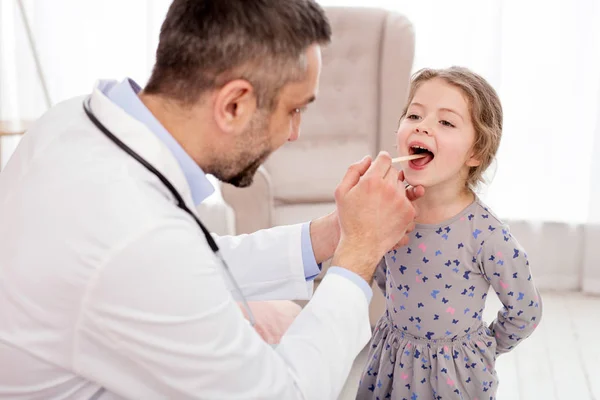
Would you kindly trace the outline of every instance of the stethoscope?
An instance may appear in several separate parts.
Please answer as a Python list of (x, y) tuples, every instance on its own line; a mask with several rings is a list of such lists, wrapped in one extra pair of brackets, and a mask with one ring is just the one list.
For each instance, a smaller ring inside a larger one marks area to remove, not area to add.
[(214, 254), (219, 260), (229, 279), (240, 298), (241, 299), (251, 326), (254, 326), (255, 322), (254, 316), (241, 290), (222, 255), (219, 248), (210, 233), (202, 223), (190, 209), (186, 205), (181, 196), (167, 178), (148, 162), (118, 138), (99, 121), (90, 108), (90, 98), (83, 100), (83, 107), (87, 116), (98, 129), (114, 143), (142, 165), (150, 172), (158, 178), (167, 188), (175, 199), (177, 206), (193, 218), (202, 231), (210, 248)]

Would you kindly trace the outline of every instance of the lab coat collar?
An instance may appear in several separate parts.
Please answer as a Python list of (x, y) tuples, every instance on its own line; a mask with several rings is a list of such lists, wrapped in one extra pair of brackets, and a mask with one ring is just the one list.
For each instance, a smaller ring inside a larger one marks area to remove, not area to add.
[[(191, 189), (179, 164), (167, 146), (142, 123), (129, 115), (122, 109), (113, 103), (103, 92), (104, 82), (98, 82), (95, 87), (90, 97), (90, 108), (98, 120), (112, 133), (152, 165), (167, 178), (183, 198), (187, 206), (192, 212), (197, 213), (191, 194)], [(115, 151), (124, 151), (119, 148), (115, 145)], [(163, 184), (156, 178), (158, 184)]]
[[(171, 134), (152, 113), (141, 100), (138, 95), (141, 90), (140, 86), (129, 77), (119, 83), (116, 81), (106, 81), (106, 88), (101, 90), (111, 101), (123, 109), (131, 116), (146, 125), (169, 149), (173, 154), (180, 166), (189, 185), (194, 203), (198, 205), (215, 192), (215, 188), (209, 180), (204, 172), (200, 167), (183, 148)], [(101, 86), (105, 82), (100, 82)]]

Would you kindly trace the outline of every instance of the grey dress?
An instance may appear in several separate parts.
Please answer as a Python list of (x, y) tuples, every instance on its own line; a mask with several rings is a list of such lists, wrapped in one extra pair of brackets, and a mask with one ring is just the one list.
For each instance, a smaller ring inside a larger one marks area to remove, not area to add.
[[(357, 399), (440, 400), (493, 400), (498, 386), (495, 365), (496, 356), (508, 351), (530, 335), (540, 321), (542, 306), (539, 294), (532, 280), (526, 253), (510, 233), (508, 227), (492, 214), (480, 200), (476, 200), (457, 216), (439, 225), (418, 225), (411, 234), (409, 244), (405, 247), (387, 254), (378, 267), (375, 278), (386, 297), (386, 311), (377, 324), (370, 344), (368, 360), (361, 377)], [(490, 283), (505, 306), (489, 326), (481, 320)]]

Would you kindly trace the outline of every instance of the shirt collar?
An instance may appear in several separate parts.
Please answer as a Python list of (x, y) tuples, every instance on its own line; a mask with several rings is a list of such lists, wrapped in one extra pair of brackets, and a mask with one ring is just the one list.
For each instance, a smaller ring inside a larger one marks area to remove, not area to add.
[(132, 117), (141, 122), (163, 142), (171, 152), (180, 166), (190, 188), (191, 194), (194, 204), (198, 205), (215, 191), (215, 189), (202, 170), (185, 151), (169, 132), (168, 132), (143, 103), (137, 95), (141, 90), (139, 85), (131, 79), (127, 78), (118, 84), (116, 81), (103, 83), (105, 88), (104, 93), (112, 102), (120, 107)]

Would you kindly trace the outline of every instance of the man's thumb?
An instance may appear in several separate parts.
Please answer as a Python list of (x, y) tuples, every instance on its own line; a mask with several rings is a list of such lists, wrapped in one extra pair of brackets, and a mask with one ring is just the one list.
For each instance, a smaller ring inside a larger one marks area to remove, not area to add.
[(361, 176), (365, 174), (371, 164), (372, 160), (370, 156), (365, 156), (362, 160), (357, 163), (352, 164), (348, 169), (344, 177), (341, 182), (338, 186), (336, 190), (336, 199), (344, 195), (350, 191), (359, 181)]

